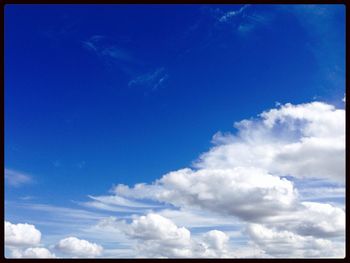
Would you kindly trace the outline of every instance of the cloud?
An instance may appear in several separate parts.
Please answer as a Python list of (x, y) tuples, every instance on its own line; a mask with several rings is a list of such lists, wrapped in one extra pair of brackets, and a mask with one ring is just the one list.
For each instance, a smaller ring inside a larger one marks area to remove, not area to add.
[(215, 228), (226, 227), (237, 228), (241, 227), (242, 222), (231, 217), (228, 221), (227, 215), (221, 215), (214, 212), (204, 211), (201, 209), (196, 209), (182, 208), (178, 209), (170, 208), (160, 210), (156, 213), (167, 218), (168, 218), (178, 225), (183, 225), (189, 228)]
[(280, 176), (288, 175), (298, 178), (320, 178), (343, 183), (345, 178), (345, 110), (335, 108), (331, 105), (320, 102), (314, 102), (298, 105), (286, 104), (277, 109), (273, 109), (262, 113), (259, 120), (244, 120), (235, 124), (238, 129), (238, 136), (217, 134), (214, 138), (214, 143), (220, 144), (203, 154), (196, 163), (197, 168), (223, 168), (239, 166), (251, 166), (264, 168), (273, 174)]
[(111, 205), (116, 206), (126, 207), (135, 208), (143, 208), (158, 207), (159, 205), (150, 204), (133, 201), (130, 200), (119, 196), (93, 196), (89, 195), (89, 198), (102, 203)]
[(21, 209), (25, 209), (36, 210), (36, 214), (38, 210), (39, 211), (43, 212), (46, 214), (52, 215), (54, 218), (62, 220), (63, 218), (66, 219), (72, 219), (72, 221), (76, 221), (77, 217), (81, 221), (92, 221), (98, 219), (103, 218), (103, 215), (85, 210), (81, 209), (77, 209), (57, 206), (50, 205), (44, 204), (32, 203), (23, 205), (19, 204), (14, 204), (13, 202), (12, 206), (15, 206)]
[(18, 187), (22, 185), (27, 184), (32, 182), (32, 178), (30, 175), (17, 171), (5, 168), (5, 181), (11, 186)]
[(92, 35), (88, 40), (82, 41), (82, 45), (86, 50), (91, 52), (98, 57), (108, 65), (113, 65), (118, 67), (124, 74), (129, 75), (133, 75), (134, 73), (133, 68), (142, 64), (144, 64), (132, 55), (130, 53), (127, 49), (122, 47), (118, 42), (120, 42), (105, 36), (99, 35)]
[[(250, 220), (272, 215), (282, 210), (289, 210), (294, 204), (296, 197), (296, 192), (293, 187), (292, 183), (287, 180), (271, 175), (260, 169), (244, 167), (237, 167), (233, 169), (202, 170), (194, 171), (188, 168), (179, 170), (165, 175), (153, 185), (138, 184), (133, 189), (123, 185), (118, 185), (115, 190), (117, 194), (124, 196), (138, 198), (147, 198), (169, 203), (179, 207), (197, 207), (211, 211), (227, 214), (234, 215), (246, 220)], [(231, 203), (235, 203), (234, 207)]]
[(25, 223), (13, 224), (7, 221), (5, 221), (5, 245), (8, 246), (34, 246), (39, 244), (41, 239), (41, 232), (34, 227), (36, 226), (29, 224)]
[(119, 47), (115, 44), (111, 40), (104, 36), (96, 35), (94, 35), (87, 40), (82, 42), (84, 47), (88, 50), (95, 52), (98, 56), (102, 56), (108, 57), (126, 62), (133, 62), (134, 60), (129, 53), (125, 50)]
[(48, 249), (41, 247), (35, 247), (33, 248), (31, 247), (24, 250), (16, 248), (11, 250), (11, 257), (14, 258), (56, 258), (55, 254), (51, 253)]
[(235, 11), (231, 11), (227, 12), (219, 18), (219, 21), (222, 22), (229, 22), (229, 20), (243, 13), (243, 11), (249, 7), (250, 5), (248, 4), (246, 4), (242, 6), (239, 10)]
[[(234, 28), (234, 30), (241, 34), (246, 34), (258, 27), (262, 25), (268, 25), (273, 18), (271, 13), (267, 13), (266, 11), (262, 11), (256, 8), (252, 8), (251, 4), (246, 4), (239, 9), (235, 11), (231, 11), (225, 12), (220, 16), (218, 18), (218, 22), (227, 26)], [(217, 9), (217, 13), (221, 13), (224, 12), (220, 9)], [(249, 7), (249, 12), (248, 10)]]
[(57, 250), (63, 253), (71, 256), (84, 257), (95, 257), (101, 255), (103, 251), (103, 247), (95, 243), (92, 243), (86, 240), (75, 238), (77, 237), (66, 237), (68, 238), (61, 239), (55, 247)]
[(147, 73), (148, 74), (141, 75), (129, 81), (128, 86), (131, 87), (145, 87), (150, 89), (154, 91), (164, 86), (169, 77), (169, 75), (165, 70), (164, 68), (159, 68), (155, 70), (155, 71)]
[(208, 257), (223, 257), (227, 256), (229, 248), (228, 247), (229, 236), (223, 232), (218, 230), (212, 230), (210, 231), (209, 231), (203, 235), (201, 245), (205, 247), (205, 252), (203, 256)]
[(146, 216), (142, 216), (136, 219), (132, 222), (127, 230), (127, 235), (137, 240), (138, 242), (137, 250), (146, 256), (155, 257), (188, 257), (191, 253), (190, 247), (191, 241), (189, 230), (183, 227), (179, 228), (173, 222), (168, 219), (156, 214), (147, 214)]
[(324, 239), (315, 238), (311, 236), (301, 236), (289, 231), (277, 231), (273, 229), (266, 228), (265, 226), (258, 224), (250, 224), (247, 229), (248, 233), (256, 244), (260, 247), (267, 253), (276, 257), (292, 257), (302, 258), (334, 257), (345, 257), (345, 250), (344, 243), (339, 243), (335, 244), (328, 240)]
[[(295, 226), (293, 227), (297, 233), (305, 235), (309, 235), (318, 237), (322, 237), (343, 236), (345, 232), (345, 211), (342, 209), (328, 204), (313, 202), (302, 202), (302, 206), (305, 208), (300, 211), (301, 215), (297, 218), (300, 220), (298, 223), (294, 223)], [(291, 224), (289, 227), (293, 226)]]
[(287, 213), (283, 213), (260, 220), (260, 223), (264, 223), (267, 227), (274, 227), (279, 230), (288, 230), (300, 235), (324, 238), (333, 238), (331, 237), (343, 238), (345, 234), (345, 211), (342, 209), (329, 204), (314, 202), (301, 202), (295, 209), (290, 211)]
[(130, 238), (137, 240), (137, 244), (136, 248), (139, 254), (139, 257), (162, 257), (171, 258), (202, 257), (223, 257), (228, 256), (228, 245), (229, 237), (224, 232), (217, 230), (212, 230), (195, 239), (192, 239), (190, 231), (184, 227), (179, 227), (176, 225), (169, 219), (154, 213), (150, 213), (144, 216), (141, 216), (133, 220), (131, 224), (127, 225), (125, 232)]
[(93, 196), (89, 195), (88, 197), (93, 201), (83, 202), (79, 202), (77, 203), (86, 207), (91, 208), (108, 211), (121, 212), (127, 212), (142, 213), (153, 208), (161, 207), (157, 205), (144, 202), (138, 202), (115, 195), (111, 196)]

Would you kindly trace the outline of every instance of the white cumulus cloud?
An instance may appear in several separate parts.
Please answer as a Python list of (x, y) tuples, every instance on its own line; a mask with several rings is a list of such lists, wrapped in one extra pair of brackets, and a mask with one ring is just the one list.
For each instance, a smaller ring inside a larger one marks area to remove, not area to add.
[(95, 257), (101, 255), (103, 251), (103, 247), (95, 243), (92, 243), (88, 241), (83, 239), (79, 239), (75, 237), (66, 237), (68, 238), (61, 239), (55, 247), (57, 250), (63, 253), (71, 256), (84, 257)]
[(282, 176), (288, 175), (298, 178), (319, 178), (344, 183), (345, 175), (345, 110), (337, 109), (333, 106), (322, 102), (314, 102), (298, 105), (286, 104), (277, 109), (273, 109), (260, 114), (261, 119), (253, 120), (244, 120), (234, 124), (238, 131), (237, 136), (218, 134), (214, 137), (214, 141), (217, 145), (208, 152), (204, 153), (194, 165), (198, 168), (227, 168), (241, 166), (251, 166), (263, 168), (275, 175)]
[(5, 221), (5, 245), (8, 246), (33, 246), (39, 244), (41, 239), (41, 232), (33, 225), (25, 223), (13, 224), (11, 222)]
[(186, 228), (175, 225), (173, 221), (160, 215), (154, 213), (150, 213), (146, 215), (136, 218), (129, 224), (125, 226), (125, 233), (131, 238), (137, 241), (136, 249), (139, 253), (139, 257), (176, 258), (201, 257), (201, 258), (220, 257), (229, 257), (232, 253), (228, 244), (229, 236), (223, 232), (218, 230), (212, 230), (194, 238), (191, 235), (190, 231)]
[(344, 257), (345, 250), (344, 243), (335, 243), (325, 239), (315, 238), (311, 236), (302, 236), (286, 230), (278, 231), (271, 229), (259, 224), (250, 224), (248, 227), (248, 232), (252, 239), (256, 243), (267, 253), (277, 257), (295, 257), (302, 258), (309, 257), (313, 258), (324, 257)]
[(127, 230), (127, 234), (138, 241), (137, 249), (146, 256), (157, 257), (185, 257), (191, 254), (190, 246), (191, 242), (191, 235), (189, 230), (183, 227), (178, 228), (171, 220), (156, 214), (151, 213), (144, 216), (134, 219)]
[(48, 249), (41, 247), (35, 247), (33, 248), (31, 247), (24, 250), (16, 248), (11, 251), (11, 257), (14, 258), (56, 258), (55, 254), (51, 253)]
[(265, 171), (260, 169), (249, 167), (238, 167), (231, 169), (203, 169), (195, 171), (191, 169), (182, 169), (168, 174), (164, 176), (153, 185), (140, 184), (131, 189), (126, 186), (122, 185), (117, 186), (116, 191), (119, 194), (130, 197), (155, 199), (155, 200), (167, 202), (180, 207), (185, 206), (190, 206), (203, 208), (208, 210), (237, 216), (243, 219), (251, 219), (270, 216), (283, 210), (289, 209), (294, 206), (295, 201), (297, 194), (290, 181), (269, 174)]

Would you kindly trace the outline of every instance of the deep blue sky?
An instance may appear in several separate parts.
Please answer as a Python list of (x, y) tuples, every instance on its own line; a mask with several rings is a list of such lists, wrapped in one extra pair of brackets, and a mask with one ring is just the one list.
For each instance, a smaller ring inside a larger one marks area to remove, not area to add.
[[(209, 149), (212, 136), (218, 131), (233, 131), (233, 122), (252, 117), (267, 109), (274, 107), (276, 102), (293, 104), (318, 100), (340, 105), (345, 89), (345, 9), (343, 5), (321, 6), (253, 5), (242, 9), (242, 5), (9, 5), (5, 6), (5, 168), (29, 174), (33, 183), (17, 187), (6, 186), (6, 200), (17, 200), (28, 195), (40, 202), (65, 205), (72, 200), (82, 200), (87, 194), (103, 194), (116, 183), (130, 184), (153, 181), (165, 173), (187, 166), (201, 153)], [(235, 11), (236, 15), (223, 18), (229, 11)]]

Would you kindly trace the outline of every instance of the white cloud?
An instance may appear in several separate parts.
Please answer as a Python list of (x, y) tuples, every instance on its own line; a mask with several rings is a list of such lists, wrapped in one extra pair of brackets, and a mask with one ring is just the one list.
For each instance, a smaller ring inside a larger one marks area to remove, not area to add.
[(156, 214), (151, 213), (133, 220), (126, 231), (127, 235), (139, 241), (137, 248), (140, 252), (141, 255), (153, 257), (188, 257), (191, 253), (191, 235), (189, 230), (183, 227), (178, 228), (171, 220)]
[(272, 215), (282, 210), (289, 210), (294, 204), (297, 194), (290, 181), (271, 175), (260, 169), (244, 167), (235, 167), (237, 168), (223, 170), (205, 169), (194, 171), (190, 169), (182, 169), (168, 174), (163, 177), (153, 185), (137, 185), (131, 189), (126, 186), (120, 185), (116, 187), (116, 192), (121, 195), (137, 198), (147, 198), (167, 202), (179, 207), (187, 206), (203, 208), (212, 211), (221, 213), (234, 215), (247, 220), (251, 220), (255, 218), (259, 218)]
[(278, 108), (261, 113), (261, 120), (245, 120), (234, 124), (238, 129), (238, 136), (228, 136), (218, 134), (215, 138), (220, 144), (201, 156), (196, 164), (197, 168), (225, 168), (239, 166), (251, 166), (264, 168), (273, 174), (281, 176), (288, 175), (299, 178), (323, 178), (339, 182), (344, 182), (345, 176), (345, 111), (341, 109), (336, 109), (332, 106), (321, 102), (315, 102), (299, 105), (287, 104)]
[(202, 237), (202, 241), (200, 244), (204, 246), (205, 250), (202, 256), (205, 257), (227, 257), (229, 252), (228, 253), (229, 248), (228, 246), (229, 236), (223, 232), (218, 230), (211, 230), (203, 235)]
[(343, 236), (345, 232), (345, 211), (342, 209), (328, 204), (313, 202), (301, 202), (305, 209), (300, 211), (301, 215), (299, 217), (299, 221), (294, 228), (295, 228), (298, 233), (305, 235), (309, 235), (321, 237), (339, 236)]
[(170, 219), (176, 224), (185, 226), (189, 228), (199, 227), (212, 228), (225, 226), (228, 227), (239, 227), (242, 223), (233, 217), (228, 218), (228, 215), (221, 215), (214, 212), (204, 211), (201, 209), (194, 209), (182, 208), (177, 210), (168, 208), (157, 211), (157, 215), (158, 214), (165, 217)]
[(93, 196), (89, 195), (89, 198), (102, 203), (115, 206), (127, 207), (132, 208), (145, 208), (158, 207), (159, 205), (150, 204), (133, 201), (130, 200), (119, 196), (113, 195), (115, 196)]
[(8, 246), (33, 246), (39, 244), (41, 239), (41, 232), (34, 227), (36, 226), (29, 224), (25, 223), (13, 224), (7, 221), (5, 221), (5, 245)]
[(84, 257), (95, 257), (100, 255), (103, 251), (103, 247), (95, 243), (92, 243), (86, 240), (75, 238), (77, 237), (66, 237), (68, 238), (61, 239), (55, 247), (57, 250), (63, 253), (71, 256)]
[(311, 236), (319, 238), (344, 238), (345, 232), (345, 211), (342, 209), (329, 204), (313, 202), (301, 202), (295, 209), (285, 213), (283, 213), (260, 220), (260, 223), (264, 223), (267, 227), (274, 227), (279, 230), (287, 230), (303, 236)]
[(23, 250), (16, 248), (12, 249), (11, 253), (11, 257), (14, 258), (56, 258), (55, 254), (51, 253), (48, 249), (40, 247), (35, 247), (33, 248), (31, 247), (24, 250)]
[(311, 236), (301, 236), (289, 231), (278, 231), (271, 229), (259, 224), (250, 224), (247, 230), (253, 241), (267, 253), (276, 257), (295, 257), (302, 258), (309, 257), (313, 258), (322, 257), (345, 257), (345, 250), (344, 243), (334, 243), (325, 239), (315, 238)]
[(29, 175), (22, 172), (17, 171), (5, 168), (5, 181), (11, 186), (17, 187), (23, 185), (23, 184), (27, 184), (32, 182), (32, 177)]
[(211, 257), (228, 257), (230, 254), (228, 242), (229, 240), (229, 236), (223, 232), (218, 230), (212, 230), (201, 235), (193, 239), (190, 232), (186, 227), (179, 227), (176, 225), (169, 219), (154, 213), (150, 213), (148, 214), (134, 219), (131, 224), (125, 226), (125, 233), (131, 238), (137, 240), (136, 250), (139, 252), (138, 257), (160, 257), (173, 258), (202, 257), (206, 258)]

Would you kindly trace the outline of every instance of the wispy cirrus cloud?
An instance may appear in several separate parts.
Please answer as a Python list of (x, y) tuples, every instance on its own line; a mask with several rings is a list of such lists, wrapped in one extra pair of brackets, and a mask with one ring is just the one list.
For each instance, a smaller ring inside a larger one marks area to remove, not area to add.
[(169, 78), (169, 75), (166, 70), (162, 67), (155, 70), (145, 74), (137, 76), (137, 77), (129, 81), (128, 86), (131, 87), (141, 87), (155, 91), (165, 86)]
[(222, 9), (217, 9), (215, 15), (219, 24), (227, 26), (232, 28), (234, 32), (245, 34), (252, 31), (257, 28), (261, 26), (265, 26), (270, 25), (273, 19), (273, 14), (265, 11), (260, 10), (255, 6), (249, 5), (251, 4), (246, 4), (236, 10), (226, 11), (225, 13)]
[(5, 181), (9, 186), (18, 187), (22, 186), (23, 185), (33, 183), (33, 181), (32, 176), (29, 175), (25, 173), (15, 170), (5, 168), (4, 174), (5, 176)]
[[(115, 66), (131, 79), (128, 83), (128, 87), (139, 87), (148, 90), (155, 91), (165, 86), (169, 78), (169, 74), (164, 67), (159, 67), (153, 70), (146, 70), (143, 62), (131, 54), (130, 50), (124, 48), (116, 41), (108, 37), (100, 35), (94, 35), (82, 42), (83, 47), (94, 54), (108, 64)], [(145, 72), (147, 73), (140, 74), (140, 72)]]
[(86, 40), (82, 41), (82, 45), (86, 50), (91, 52), (101, 59), (106, 63), (110, 65), (113, 65), (122, 70), (124, 74), (130, 75), (134, 75), (134, 67), (144, 64), (129, 53), (131, 52), (123, 47), (116, 41), (108, 37), (101, 35), (94, 35)]
[(227, 12), (219, 18), (219, 21), (222, 22), (229, 22), (232, 18), (237, 16), (243, 13), (245, 9), (246, 9), (251, 5), (249, 4), (245, 4), (247, 5), (243, 5), (242, 7), (235, 11), (229, 11)]

